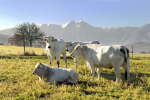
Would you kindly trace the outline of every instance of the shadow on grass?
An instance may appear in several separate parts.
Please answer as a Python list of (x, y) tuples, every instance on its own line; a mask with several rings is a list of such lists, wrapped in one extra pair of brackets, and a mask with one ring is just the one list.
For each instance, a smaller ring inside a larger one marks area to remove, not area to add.
[[(88, 85), (89, 87), (92, 86), (99, 86), (101, 85), (94, 82), (82, 81), (77, 81), (79, 82), (74, 84), (70, 83), (66, 83), (60, 82), (57, 84), (56, 83), (57, 86), (66, 85), (72, 85), (70, 86), (76, 85), (85, 86), (85, 89)], [(102, 85), (102, 87), (103, 87), (103, 86)]]
[[(134, 83), (134, 86), (139, 86), (140, 82), (142, 84), (146, 84), (144, 85), (148, 86), (148, 83), (146, 79), (142, 80), (142, 78), (150, 77), (150, 74), (142, 73), (130, 73), (130, 83)], [(105, 78), (106, 79), (115, 81), (116, 79), (115, 73), (114, 72), (108, 73), (106, 72), (108, 71), (103, 71), (101, 74), (101, 76)], [(124, 80), (125, 80), (125, 74), (123, 73), (121, 73), (121, 79)]]
[[(15, 56), (11, 55), (13, 56), (0, 56), (0, 59), (17, 59), (15, 58), (24, 59), (48, 59), (47, 56)], [(71, 57), (67, 57), (67, 59), (74, 59)], [(63, 59), (63, 57), (60, 57), (60, 59)], [(55, 57), (55, 59), (56, 59), (56, 58)]]
[(60, 82), (57, 84), (56, 83), (57, 86), (66, 85), (72, 85), (70, 86), (80, 84), (86, 85), (87, 83), (87, 81), (77, 81), (79, 82), (74, 84), (70, 83), (66, 83)]
[(0, 79), (0, 82), (5, 81), (5, 79)]

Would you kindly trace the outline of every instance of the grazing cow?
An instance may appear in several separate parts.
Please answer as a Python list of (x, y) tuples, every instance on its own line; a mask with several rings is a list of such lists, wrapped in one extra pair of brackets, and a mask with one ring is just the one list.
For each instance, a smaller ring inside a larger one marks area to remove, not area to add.
[(72, 69), (60, 68), (56, 68), (50, 67), (41, 63), (38, 63), (35, 67), (34, 72), (33, 70), (33, 74), (39, 76), (39, 80), (42, 81), (40, 80), (45, 80), (46, 82), (50, 82), (50, 84), (58, 84), (59, 82), (66, 83), (72, 83), (70, 84), (78, 83), (79, 77), (78, 73)]
[[(68, 51), (71, 55), (71, 53), (73, 50), (78, 44), (79, 43), (82, 45), (91, 44), (101, 44), (97, 41), (90, 41), (92, 42), (68, 42), (64, 43), (66, 44), (66, 51)], [(74, 57), (75, 68), (78, 68), (77, 61), (78, 63), (78, 58)]]
[(49, 59), (50, 65), (52, 68), (52, 58), (53, 60), (56, 56), (57, 62), (57, 66), (59, 69), (59, 64), (61, 53), (63, 55), (64, 61), (67, 69), (67, 64), (66, 53), (66, 49), (65, 42), (61, 39), (56, 40), (58, 39), (54, 39), (54, 37), (49, 36), (47, 37), (46, 37), (42, 40), (46, 42), (46, 51), (48, 59)]
[(130, 62), (129, 55), (129, 50), (125, 47), (120, 45), (106, 46), (102, 46), (98, 44), (88, 44), (84, 46), (80, 44), (78, 44), (74, 49), (71, 54), (72, 57), (75, 57), (84, 59), (86, 63), (87, 67), (89, 67), (91, 71), (92, 75), (92, 80), (94, 80), (95, 69), (94, 67), (98, 68), (97, 69), (98, 78), (100, 81), (100, 74), (101, 68), (114, 68), (117, 83), (121, 82), (120, 81), (121, 72), (120, 71), (120, 67), (123, 66), (125, 74), (125, 80), (127, 80), (127, 85), (130, 85), (130, 75), (129, 66)]

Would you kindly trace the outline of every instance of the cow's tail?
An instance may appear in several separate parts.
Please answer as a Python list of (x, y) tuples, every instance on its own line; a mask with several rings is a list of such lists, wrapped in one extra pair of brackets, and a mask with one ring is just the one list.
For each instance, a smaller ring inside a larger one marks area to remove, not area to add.
[(130, 73), (129, 68), (130, 64), (129, 51), (126, 47), (122, 46), (123, 47), (119, 50), (122, 51), (124, 54), (124, 63), (125, 61), (124, 66), (124, 68), (125, 72), (124, 70), (125, 74), (125, 80), (127, 80), (127, 84), (129, 87), (130, 83)]

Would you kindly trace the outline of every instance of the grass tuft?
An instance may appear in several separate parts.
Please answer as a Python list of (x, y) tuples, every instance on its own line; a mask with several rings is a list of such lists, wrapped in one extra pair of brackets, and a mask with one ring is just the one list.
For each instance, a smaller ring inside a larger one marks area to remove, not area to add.
[(37, 56), (34, 51), (30, 52), (25, 52), (25, 56)]

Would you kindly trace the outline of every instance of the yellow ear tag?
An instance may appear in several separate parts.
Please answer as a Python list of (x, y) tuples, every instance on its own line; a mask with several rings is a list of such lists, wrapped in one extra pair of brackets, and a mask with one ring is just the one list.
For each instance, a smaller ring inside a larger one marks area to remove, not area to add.
[(82, 48), (80, 49), (83, 49), (83, 45), (79, 46)]
[(78, 43), (79, 46), (82, 46), (80, 45), (82, 44)]
[(44, 38), (43, 41), (47, 41), (48, 40)]
[(69, 45), (72, 46), (72, 44)]
[(52, 40), (55, 42), (58, 40), (56, 39)]

